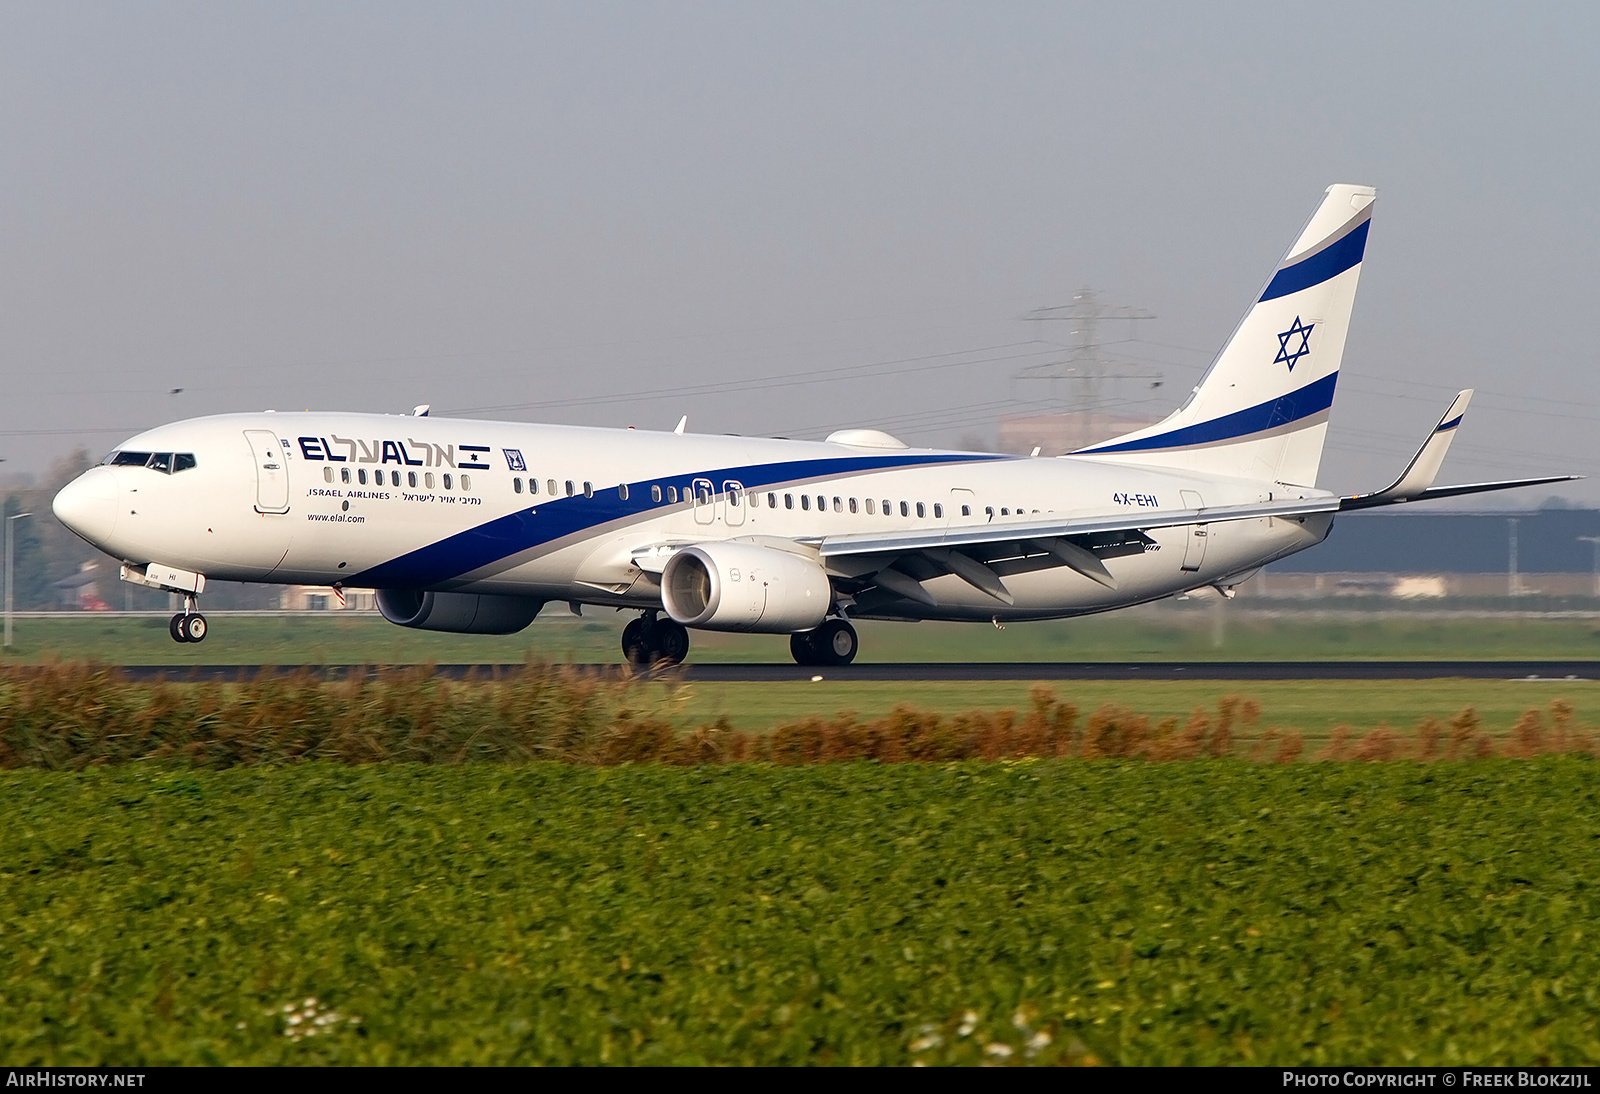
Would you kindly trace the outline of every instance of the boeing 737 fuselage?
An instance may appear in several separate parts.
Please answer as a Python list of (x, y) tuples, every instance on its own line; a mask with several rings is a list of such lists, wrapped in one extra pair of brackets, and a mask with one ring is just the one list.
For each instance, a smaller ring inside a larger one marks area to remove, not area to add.
[(794, 658), (805, 664), (848, 664), (858, 649), (852, 618), (1005, 622), (1094, 613), (1211, 586), (1224, 593), (1265, 564), (1322, 541), (1339, 510), (1559, 480), (1568, 476), (1440, 488), (1431, 485), (1471, 392), (1462, 392), (1401, 478), (1381, 492), (1342, 498), (1314, 486), (1367, 234), (1374, 190), (1335, 185), (1187, 403), (1162, 423), (1061, 458), (1029, 458), (911, 448), (876, 430), (846, 430), (817, 442), (390, 415), (324, 413), (220, 415), (165, 425), (131, 438), (56, 496), (55, 514), (81, 537), (123, 561), (124, 579), (184, 594), (186, 608), (171, 621), (174, 639), (199, 642), (207, 630), (196, 604), (207, 578), (372, 589), (384, 617), (404, 627), (501, 635), (521, 630), (550, 601), (639, 609), (622, 636), (631, 661), (681, 660), (688, 653), (688, 628), (790, 634)]

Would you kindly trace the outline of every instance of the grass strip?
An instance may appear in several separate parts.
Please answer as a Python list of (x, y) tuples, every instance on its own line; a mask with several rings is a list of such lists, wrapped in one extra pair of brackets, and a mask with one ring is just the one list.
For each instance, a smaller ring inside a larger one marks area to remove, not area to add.
[(1596, 785), (1593, 759), (1546, 756), (1530, 762), (1252, 765), (1235, 759), (1182, 764), (1103, 762), (572, 767), (312, 764), (213, 771), (142, 767), (0, 773), (0, 923), (0, 1054), (14, 1066), (118, 1064), (977, 1064), (1593, 1064), (1600, 1056)]

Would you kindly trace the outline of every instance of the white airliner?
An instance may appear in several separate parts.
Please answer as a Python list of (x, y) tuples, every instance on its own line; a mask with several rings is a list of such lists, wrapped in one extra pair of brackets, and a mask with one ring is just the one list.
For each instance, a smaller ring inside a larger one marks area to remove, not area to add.
[(1372, 494), (1342, 497), (1314, 487), (1376, 195), (1371, 187), (1333, 185), (1199, 384), (1165, 421), (1063, 457), (1041, 459), (912, 448), (875, 429), (845, 429), (820, 442), (626, 430), (436, 418), (352, 413), (233, 414), (182, 421), (133, 436), (55, 497), (55, 515), (89, 543), (123, 560), (123, 579), (185, 595), (170, 631), (179, 642), (200, 642), (207, 628), (195, 605), (207, 578), (372, 589), (384, 618), (403, 627), (502, 635), (522, 630), (551, 601), (639, 610), (621, 634), (625, 656), (634, 662), (681, 661), (689, 650), (688, 628), (791, 635), (791, 653), (800, 664), (849, 664), (858, 650), (852, 619), (1005, 621), (1046, 619), (1106, 611), (1211, 586), (1225, 594), (1263, 565), (1323, 541), (1338, 511), (1566, 480), (1573, 475), (1434, 488), (1432, 484), (1472, 392), (1461, 392), (1397, 482)]

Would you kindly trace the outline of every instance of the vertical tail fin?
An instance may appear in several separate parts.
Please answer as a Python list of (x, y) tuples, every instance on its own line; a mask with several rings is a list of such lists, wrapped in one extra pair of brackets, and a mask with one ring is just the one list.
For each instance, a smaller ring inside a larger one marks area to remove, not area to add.
[(1375, 189), (1338, 183), (1328, 188), (1324, 199), (1212, 365), (1181, 408), (1159, 424), (1080, 450), (1081, 455), (1308, 486), (1315, 483), (1367, 238)]

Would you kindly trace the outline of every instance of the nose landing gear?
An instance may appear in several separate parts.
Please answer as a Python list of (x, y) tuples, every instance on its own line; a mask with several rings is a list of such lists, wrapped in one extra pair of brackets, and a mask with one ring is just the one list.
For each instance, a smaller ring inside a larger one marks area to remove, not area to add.
[(646, 666), (662, 662), (681, 663), (689, 653), (690, 641), (687, 629), (670, 618), (659, 618), (656, 612), (647, 611), (639, 618), (632, 621), (623, 629), (621, 644), (625, 657), (632, 665)]
[(173, 616), (169, 624), (169, 633), (174, 640), (180, 643), (199, 643), (206, 637), (208, 627), (204, 616), (198, 613), (196, 599), (191, 595), (185, 597), (185, 611)]

